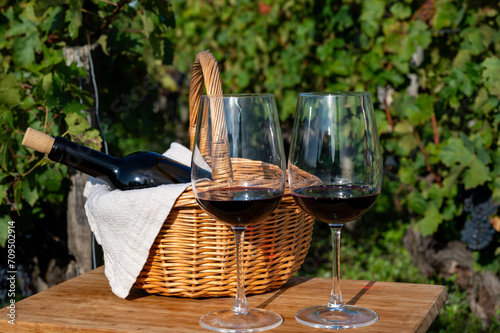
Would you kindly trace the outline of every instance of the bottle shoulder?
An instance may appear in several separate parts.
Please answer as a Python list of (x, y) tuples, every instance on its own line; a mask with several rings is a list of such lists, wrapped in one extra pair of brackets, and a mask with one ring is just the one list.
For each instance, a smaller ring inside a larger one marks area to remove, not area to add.
[(160, 159), (164, 156), (159, 154), (158, 153), (146, 151), (138, 151), (129, 154), (121, 158), (123, 164), (124, 163), (142, 163), (144, 164), (157, 163), (155, 162)]

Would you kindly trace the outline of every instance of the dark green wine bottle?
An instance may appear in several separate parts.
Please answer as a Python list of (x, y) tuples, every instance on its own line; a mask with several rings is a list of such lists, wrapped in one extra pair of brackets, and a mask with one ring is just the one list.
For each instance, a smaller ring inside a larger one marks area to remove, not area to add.
[(48, 154), (48, 158), (55, 162), (61, 163), (108, 183), (113, 188), (124, 190), (151, 187), (165, 184), (186, 183), (190, 182), (191, 168), (157, 153), (144, 151), (134, 153), (122, 158), (114, 157), (73, 142), (61, 137), (52, 137), (29, 127), (24, 137), (22, 144), (37, 151)]

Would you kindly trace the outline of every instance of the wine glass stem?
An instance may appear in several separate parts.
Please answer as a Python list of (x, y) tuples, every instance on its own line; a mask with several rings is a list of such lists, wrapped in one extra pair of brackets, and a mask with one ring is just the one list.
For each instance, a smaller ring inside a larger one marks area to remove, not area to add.
[(332, 270), (333, 276), (331, 296), (329, 302), (328, 307), (343, 307), (344, 303), (342, 297), (340, 285), (340, 244), (342, 224), (330, 224), (332, 243), (333, 257), (332, 261), (333, 265)]
[(232, 227), (235, 235), (236, 252), (237, 274), (237, 288), (235, 302), (232, 310), (236, 313), (243, 313), (248, 311), (248, 306), (245, 291), (244, 261), (244, 236), (246, 227)]

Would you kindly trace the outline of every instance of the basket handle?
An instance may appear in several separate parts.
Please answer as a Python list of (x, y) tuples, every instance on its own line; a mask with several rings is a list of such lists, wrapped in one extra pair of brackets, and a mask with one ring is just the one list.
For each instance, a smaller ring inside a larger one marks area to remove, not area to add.
[[(210, 108), (213, 121), (212, 124), (213, 142), (211, 147), (207, 147), (207, 143), (201, 142), (200, 151), (204, 153), (211, 149), (212, 155), (212, 165), (213, 171), (212, 175), (213, 179), (222, 179), (227, 178), (232, 179), (232, 170), (229, 152), (228, 137), (222, 98), (218, 98), (223, 96), (217, 61), (210, 51), (204, 51), (197, 54), (192, 70), (189, 98), (190, 119), (189, 130), (191, 152), (194, 148), (194, 139), (199, 115), (199, 111), (204, 83), (208, 96), (216, 98), (210, 98)], [(208, 125), (202, 125), (201, 131), (208, 131)]]
[(203, 84), (205, 85), (207, 96), (222, 96), (222, 90), (219, 71), (218, 68), (218, 64), (214, 56), (208, 51), (203, 51), (197, 54), (192, 70), (191, 76), (189, 98), (190, 121), (189, 124), (190, 146), (191, 150), (193, 149), (195, 132), (199, 114), (199, 109), (203, 92)]

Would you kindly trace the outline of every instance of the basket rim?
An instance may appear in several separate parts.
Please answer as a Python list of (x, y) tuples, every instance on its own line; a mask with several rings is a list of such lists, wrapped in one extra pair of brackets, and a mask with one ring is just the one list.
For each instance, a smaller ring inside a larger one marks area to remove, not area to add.
[(205, 98), (220, 98), (233, 97), (244, 98), (249, 97), (247, 98), (254, 97), (274, 97), (274, 94), (270, 93), (227, 93), (229, 94), (213, 95), (207, 95), (205, 94), (200, 97)]

